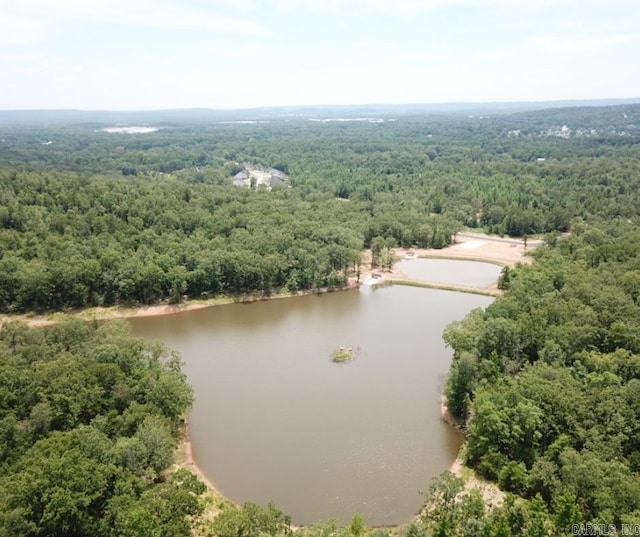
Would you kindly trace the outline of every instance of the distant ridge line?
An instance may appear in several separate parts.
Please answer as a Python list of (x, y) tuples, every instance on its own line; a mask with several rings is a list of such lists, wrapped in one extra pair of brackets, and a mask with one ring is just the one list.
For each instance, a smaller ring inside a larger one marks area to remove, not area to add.
[(384, 116), (393, 115), (403, 116), (412, 114), (455, 115), (497, 115), (553, 109), (589, 107), (607, 107), (640, 104), (640, 97), (628, 98), (540, 101), (492, 102), (461, 102), (439, 103), (339, 105), (311, 105), (269, 106), (254, 108), (220, 109), (210, 108), (188, 108), (145, 110), (97, 110), (63, 109), (0, 110), (0, 124), (15, 123), (67, 123), (78, 122), (104, 124), (120, 123), (125, 124), (137, 123), (187, 121), (210, 121), (230, 119), (254, 119), (269, 118), (273, 119), (315, 117), (333, 117), (337, 115), (351, 117), (374, 115)]

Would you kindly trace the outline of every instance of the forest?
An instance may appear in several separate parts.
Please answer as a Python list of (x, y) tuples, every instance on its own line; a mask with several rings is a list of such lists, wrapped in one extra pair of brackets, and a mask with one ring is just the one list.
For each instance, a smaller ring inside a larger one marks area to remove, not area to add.
[(146, 344), (129, 336), (127, 325), (114, 322), (100, 325), (75, 320), (44, 329), (31, 329), (21, 322), (5, 322), (0, 333), (0, 536), (36, 535), (59, 536), (92, 535), (190, 535), (190, 518), (203, 510), (198, 499), (206, 487), (185, 470), (167, 474), (181, 430), (181, 421), (192, 400), (192, 391), (180, 369), (180, 358), (161, 346)]
[[(363, 262), (364, 249), (398, 246), (444, 248), (460, 230), (474, 229), (502, 235), (543, 237), (546, 243), (532, 252), (534, 263), (504, 270), (499, 283), (504, 292), (491, 306), (449, 326), (443, 336), (455, 355), (445, 389), (450, 411), (467, 437), (463, 452), (465, 463), (506, 492), (504, 504), (490, 505), (450, 473), (425, 486), (425, 511), (400, 529), (370, 529), (357, 514), (346, 528), (333, 521), (295, 530), (304, 537), (401, 535), (406, 537), (461, 536), (571, 535), (575, 524), (598, 524), (621, 529), (640, 520), (640, 104), (603, 107), (578, 107), (481, 116), (391, 113), (367, 121), (357, 116), (262, 116), (254, 122), (222, 120), (182, 122), (171, 116), (149, 124), (159, 130), (136, 134), (107, 133), (104, 118), (81, 122), (0, 122), (0, 311), (4, 314), (65, 311), (97, 306), (173, 303), (205, 297), (340, 289)], [(290, 519), (273, 505), (225, 506), (214, 521), (201, 521), (206, 504), (203, 484), (187, 471), (171, 471), (172, 455), (193, 397), (175, 353), (130, 337), (124, 324), (70, 321), (42, 329), (7, 320), (0, 331), (0, 535), (189, 535), (197, 526), (199, 534), (232, 537), (289, 535)], [(232, 177), (246, 162), (287, 172), (291, 187), (247, 188), (233, 186)]]
[[(467, 227), (516, 236), (568, 231), (572, 218), (633, 218), (639, 211), (635, 171), (640, 154), (637, 146), (639, 106), (628, 105), (601, 109), (578, 108), (482, 118), (414, 116), (350, 122), (277, 119), (263, 122), (168, 125), (146, 134), (105, 133), (97, 123), (48, 127), (0, 125), (0, 290), (0, 311), (7, 313), (142, 303), (224, 294), (307, 290), (344, 285), (348, 271), (359, 264), (361, 251), (377, 239), (387, 245), (443, 248), (457, 231)], [(231, 177), (247, 162), (278, 168), (289, 173), (291, 188), (247, 190), (231, 187)]]

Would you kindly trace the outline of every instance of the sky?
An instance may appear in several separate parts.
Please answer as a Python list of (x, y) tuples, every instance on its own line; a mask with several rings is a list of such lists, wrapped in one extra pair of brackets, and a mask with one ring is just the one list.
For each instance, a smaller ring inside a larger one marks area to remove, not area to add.
[(384, 104), (535, 101), (640, 97), (640, 0), (55, 0), (0, 0), (0, 109), (147, 110), (185, 108), (248, 108), (266, 106), (327, 104)]

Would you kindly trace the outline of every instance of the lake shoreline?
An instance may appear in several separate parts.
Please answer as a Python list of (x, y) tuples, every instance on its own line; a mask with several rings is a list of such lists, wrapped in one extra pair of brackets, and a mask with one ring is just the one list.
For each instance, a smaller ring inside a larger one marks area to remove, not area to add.
[[(496, 484), (478, 477), (473, 469), (465, 466), (462, 453), (465, 444), (463, 443), (459, 452), (449, 469), (453, 475), (464, 480), (464, 490), (478, 489), (483, 499), (486, 506), (490, 509), (500, 506), (504, 502), (505, 494)], [(462, 433), (461, 429), (449, 411), (447, 399), (445, 392), (445, 387), (443, 387), (440, 400), (440, 409), (441, 419), (450, 426), (454, 428)]]
[(86, 321), (101, 321), (122, 319), (149, 318), (170, 315), (212, 307), (240, 303), (244, 304), (268, 300), (289, 298), (299, 296), (318, 295), (352, 289), (358, 286), (350, 281), (345, 286), (337, 288), (325, 288), (301, 291), (294, 293), (279, 292), (268, 295), (256, 294), (252, 295), (226, 296), (203, 299), (186, 300), (180, 304), (175, 305), (166, 303), (133, 307), (120, 306), (102, 307), (94, 307), (63, 312), (56, 312), (44, 315), (22, 314), (5, 314), (0, 317), (0, 325), (5, 322), (18, 321), (24, 322), (31, 327), (39, 327), (50, 326), (74, 318)]
[[(210, 307), (235, 303), (247, 303), (259, 301), (332, 292), (357, 288), (365, 282), (374, 280), (375, 286), (385, 282), (496, 296), (501, 293), (496, 284), (485, 288), (472, 288), (460, 285), (449, 285), (430, 282), (412, 280), (394, 267), (388, 270), (369, 268), (360, 271), (359, 277), (350, 275), (345, 286), (334, 289), (323, 288), (292, 293), (282, 292), (266, 295), (260, 293), (187, 300), (180, 304), (174, 305), (167, 303), (130, 307), (123, 306), (95, 307), (63, 312), (55, 312), (43, 315), (23, 314), (5, 314), (0, 317), (0, 322), (21, 321), (32, 327), (49, 326), (70, 318), (77, 318), (88, 321), (163, 316)], [(511, 268), (520, 263), (529, 263), (532, 259), (528, 256), (522, 239), (504, 239), (479, 233), (458, 234), (454, 243), (442, 249), (414, 249), (394, 248), (395, 260), (415, 258), (435, 258), (493, 263)], [(370, 265), (371, 254), (369, 250), (365, 250), (361, 267)], [(529, 240), (529, 251), (541, 242)], [(379, 278), (372, 278), (375, 273)]]
[[(70, 318), (76, 318), (90, 321), (164, 316), (216, 306), (234, 303), (247, 303), (274, 299), (317, 294), (357, 288), (368, 280), (374, 284), (398, 284), (440, 288), (452, 291), (469, 292), (494, 296), (500, 293), (495, 284), (483, 289), (452, 285), (444, 286), (436, 283), (411, 280), (393, 266), (390, 270), (385, 270), (368, 268), (361, 271), (357, 279), (353, 274), (343, 288), (312, 290), (295, 293), (276, 293), (269, 295), (256, 294), (232, 297), (228, 296), (202, 300), (187, 301), (180, 305), (160, 304), (130, 308), (118, 306), (110, 308), (93, 308), (71, 312), (56, 313), (45, 316), (17, 315), (7, 315), (0, 318), (0, 323), (15, 320), (23, 321), (34, 327), (52, 325)], [(403, 249), (394, 249), (395, 259), (418, 258), (445, 258), (455, 260), (469, 260), (494, 263), (503, 266), (514, 266), (520, 262), (528, 262), (523, 249), (512, 247), (510, 243), (498, 244), (490, 244), (491, 252), (481, 252), (481, 246), (477, 246), (478, 239), (474, 236), (472, 240), (464, 240), (441, 250), (424, 249), (410, 251)], [(223, 496), (202, 472), (194, 455), (192, 442), (186, 425), (183, 437), (177, 447), (175, 468), (184, 468), (194, 473), (204, 484), (217, 505), (211, 509), (208, 516), (216, 516), (223, 504), (234, 504), (230, 500)], [(449, 470), (456, 475), (477, 486), (478, 480), (469, 476), (459, 453)], [(443, 393), (440, 404), (441, 417), (444, 421), (455, 427), (446, 405), (446, 399)], [(490, 495), (490, 504), (494, 503), (496, 495), (494, 490)], [(473, 248), (465, 248), (464, 243), (477, 243)], [(365, 252), (364, 266), (368, 265)], [(481, 484), (483, 490), (487, 484)]]
[(175, 469), (184, 469), (188, 470), (197, 476), (199, 480), (205, 484), (208, 490), (215, 498), (225, 502), (233, 503), (221, 493), (217, 489), (211, 480), (203, 473), (196, 460), (193, 451), (193, 445), (189, 431), (188, 423), (185, 423), (183, 433), (177, 446), (174, 465)]
[[(462, 432), (456, 423), (448, 408), (448, 402), (445, 393), (446, 387), (443, 387), (440, 399), (440, 411), (441, 419), (448, 425), (454, 428), (463, 434)], [(463, 477), (462, 470), (464, 466), (464, 462), (461, 453), (462, 447), (451, 465), (449, 471), (458, 477)]]

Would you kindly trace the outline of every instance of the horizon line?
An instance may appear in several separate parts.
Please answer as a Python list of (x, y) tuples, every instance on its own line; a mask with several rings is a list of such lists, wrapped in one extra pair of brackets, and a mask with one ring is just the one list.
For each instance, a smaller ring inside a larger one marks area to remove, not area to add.
[(393, 103), (389, 102), (361, 103), (345, 103), (287, 104), (251, 106), (243, 107), (212, 107), (202, 106), (155, 108), (62, 108), (7, 108), (0, 109), (0, 113), (58, 112), (103, 113), (152, 112), (205, 111), (218, 112), (240, 112), (258, 110), (330, 108), (355, 108), (378, 107), (397, 108), (406, 107), (495, 106), (506, 105), (510, 106), (525, 105), (545, 105), (575, 103), (594, 103), (623, 101), (627, 104), (636, 104), (630, 101), (637, 101), (640, 105), (640, 96), (632, 97), (570, 98), (537, 100), (453, 101)]

